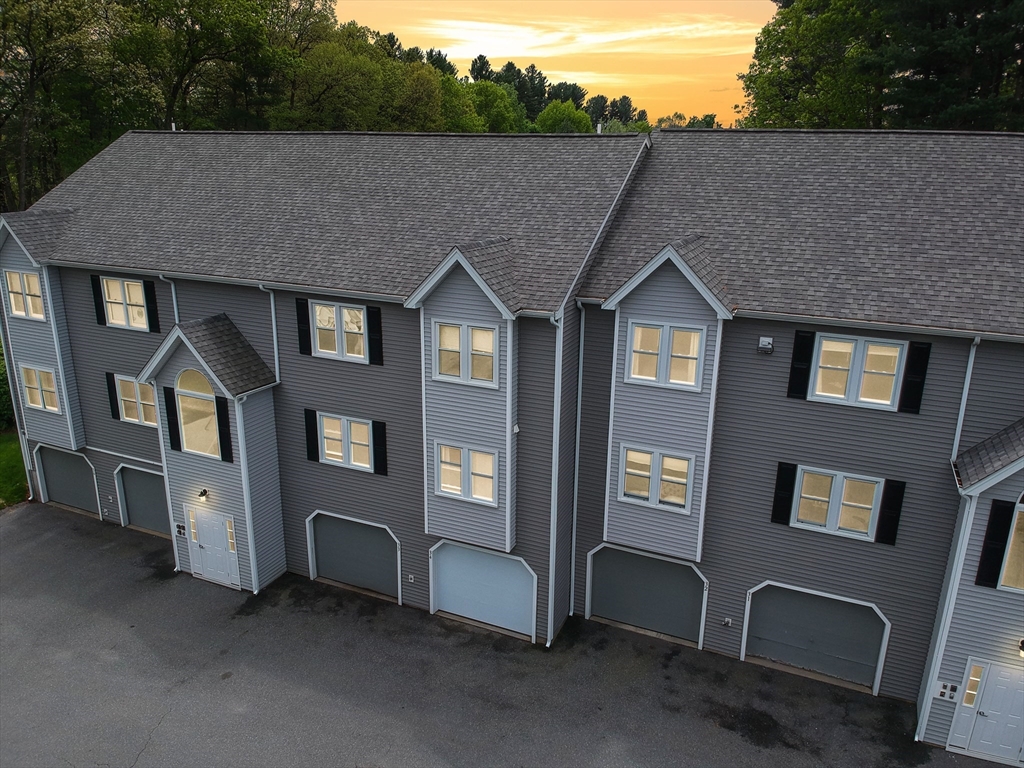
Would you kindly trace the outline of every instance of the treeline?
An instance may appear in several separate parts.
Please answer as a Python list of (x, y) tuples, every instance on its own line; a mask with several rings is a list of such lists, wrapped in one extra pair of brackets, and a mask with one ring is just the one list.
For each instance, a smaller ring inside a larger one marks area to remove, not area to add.
[(7, 0), (0, 15), (0, 199), (3, 210), (24, 209), (128, 129), (231, 130), (345, 130), (483, 132), (591, 132), (601, 122), (611, 131), (650, 131), (645, 111), (636, 109), (629, 97), (590, 96), (578, 83), (552, 83), (532, 64), (522, 70), (511, 61), (494, 70), (485, 56), (477, 57), (468, 74), (462, 74), (440, 49), (405, 48), (393, 33), (382, 34), (353, 22), (338, 24), (332, 0)]

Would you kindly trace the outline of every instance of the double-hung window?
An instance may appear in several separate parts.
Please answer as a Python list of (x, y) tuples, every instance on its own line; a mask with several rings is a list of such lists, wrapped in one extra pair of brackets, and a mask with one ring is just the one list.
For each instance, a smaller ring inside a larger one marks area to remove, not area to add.
[(636, 322), (631, 322), (629, 328), (626, 380), (632, 382), (652, 384), (683, 389), (699, 390), (702, 367), (703, 329)]
[(491, 505), (496, 505), (497, 454), (437, 443), (436, 492), (441, 495), (454, 496)]
[(679, 511), (689, 511), (693, 457), (623, 446), (621, 454), (620, 500), (638, 502)]
[(873, 540), (878, 519), (884, 480), (880, 479), (800, 466), (798, 470), (790, 525)]
[(55, 376), (53, 370), (23, 366), (21, 368), (25, 402), (28, 407), (55, 412), (59, 412), (59, 406), (56, 393)]
[(484, 327), (467, 324), (436, 322), (434, 326), (435, 351), (434, 362), (434, 378), (488, 386), (497, 386), (496, 348), (497, 340), (497, 329), (493, 327)]
[(217, 416), (215, 394), (212, 386), (202, 373), (193, 369), (186, 369), (179, 374), (176, 383), (176, 392), (183, 451), (217, 457), (221, 456), (218, 420)]
[(5, 275), (9, 300), (10, 313), (14, 316), (41, 320), (45, 319), (39, 274), (32, 272), (25, 272), (7, 271)]
[(1013, 525), (1010, 532), (998, 587), (1011, 590), (1024, 591), (1024, 504), (1018, 503), (1015, 508)]
[(366, 307), (339, 304), (317, 303), (313, 302), (311, 308), (315, 330), (314, 337), (314, 355), (323, 356), (364, 363), (368, 362), (367, 353)]
[(372, 435), (371, 422), (330, 414), (318, 413), (321, 462), (367, 471), (373, 471), (372, 460)]
[(152, 426), (157, 424), (156, 418), (155, 395), (153, 387), (149, 384), (138, 382), (130, 378), (117, 376), (116, 379), (118, 400), (121, 420)]
[(144, 287), (141, 281), (104, 277), (102, 281), (103, 295), (107, 325), (123, 327), (144, 331), (149, 331), (145, 299)]
[(834, 402), (894, 410), (896, 406), (906, 353), (906, 343), (897, 341), (843, 336), (819, 335), (814, 359), (812, 387), (808, 399), (829, 402)]

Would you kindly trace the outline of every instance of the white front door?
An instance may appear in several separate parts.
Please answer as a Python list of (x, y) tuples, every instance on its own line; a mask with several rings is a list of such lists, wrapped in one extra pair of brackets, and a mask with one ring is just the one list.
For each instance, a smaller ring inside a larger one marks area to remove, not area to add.
[(204, 508), (198, 505), (186, 505), (185, 510), (189, 528), (189, 551), (192, 571), (194, 575), (213, 581), (232, 586), (239, 586), (240, 582), (233, 518)]
[(969, 752), (1008, 761), (1020, 761), (1024, 747), (1024, 665), (1003, 665), (971, 659), (968, 665), (968, 674), (963, 696), (958, 706), (950, 738), (950, 745), (963, 747)]

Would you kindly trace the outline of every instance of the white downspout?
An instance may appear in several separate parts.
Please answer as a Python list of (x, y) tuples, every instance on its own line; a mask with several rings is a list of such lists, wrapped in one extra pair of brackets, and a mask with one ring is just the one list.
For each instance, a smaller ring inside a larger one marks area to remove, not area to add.
[(170, 284), (171, 290), (175, 324), (180, 324), (178, 303), (177, 299), (175, 282), (172, 280), (167, 278), (162, 274), (158, 274), (158, 278), (162, 281)]
[(971, 345), (962, 394), (958, 417), (950, 461), (954, 463), (958, 454), (967, 401), (968, 403), (969, 392), (976, 352), (981, 340), (980, 336), (976, 336), (973, 340)]
[(247, 535), (250, 557), (250, 567), (253, 590), (254, 595), (259, 593), (260, 588), (254, 538), (252, 509), (251, 504), (251, 492), (249, 484), (246, 447), (242, 406), (247, 399), (247, 395), (240, 395), (234, 400), (239, 448), (239, 456), (243, 494), (243, 501), (246, 519)]
[(276, 383), (280, 383), (281, 379), (280, 374), (280, 364), (278, 334), (278, 327), (276, 313), (276, 295), (274, 289), (267, 289), (263, 283), (257, 284), (260, 290), (270, 294), (272, 327), (272, 333), (274, 353), (274, 365)]
[(552, 314), (548, 319), (556, 329), (555, 370), (553, 416), (551, 503), (549, 546), (548, 601), (546, 647), (550, 647), (553, 637), (553, 615), (555, 591), (555, 577), (557, 545), (558, 499), (558, 484), (560, 428), (562, 361), (562, 337), (564, 314)]

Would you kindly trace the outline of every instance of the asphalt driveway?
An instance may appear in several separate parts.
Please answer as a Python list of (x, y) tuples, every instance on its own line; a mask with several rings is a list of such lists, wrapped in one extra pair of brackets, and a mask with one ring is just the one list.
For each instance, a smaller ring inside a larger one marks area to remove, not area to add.
[(46, 505), (26, 504), (0, 512), (0, 766), (308, 766), (549, 765), (794, 766), (988, 766), (913, 742), (914, 706), (870, 696), (595, 623), (571, 619), (552, 648), (547, 649), (287, 574), (256, 597), (174, 573), (170, 542)]

